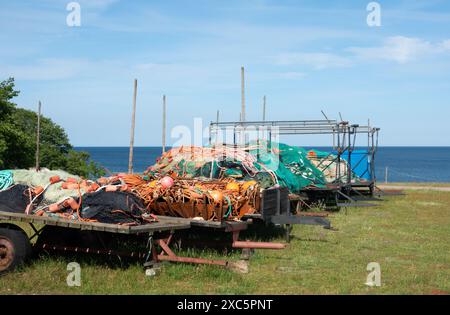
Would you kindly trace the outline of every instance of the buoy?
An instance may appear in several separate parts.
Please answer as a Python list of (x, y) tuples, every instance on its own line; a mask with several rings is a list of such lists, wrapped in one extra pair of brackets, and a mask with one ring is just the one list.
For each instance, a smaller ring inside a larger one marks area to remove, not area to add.
[(74, 198), (69, 198), (65, 200), (63, 205), (65, 206), (63, 207), (69, 207), (74, 210), (76, 210), (78, 208), (78, 204), (75, 200)]
[(243, 190), (247, 190), (250, 187), (255, 185), (256, 183), (257, 185), (257, 182), (253, 180), (249, 181), (247, 181), (242, 184), (242, 188)]
[(59, 212), (61, 210), (61, 206), (59, 204), (55, 203), (54, 204), (50, 204), (48, 208), (51, 213)]
[(76, 190), (80, 187), (79, 184), (75, 183), (63, 183), (61, 187), (64, 189)]
[(102, 186), (103, 186), (107, 185), (108, 181), (108, 179), (104, 177), (102, 177), (98, 179), (97, 182)]
[(157, 180), (152, 180), (154, 181), (149, 182), (148, 186), (151, 188), (157, 187), (156, 186), (158, 182)]
[(167, 176), (163, 177), (160, 181), (161, 186), (165, 189), (167, 189), (173, 186), (174, 182), (174, 181), (170, 176)]
[(226, 190), (233, 191), (239, 191), (239, 185), (235, 182), (229, 182), (226, 186)]
[(117, 186), (113, 185), (109, 185), (105, 186), (105, 191), (108, 192), (113, 192), (117, 191)]
[(222, 201), (223, 197), (223, 196), (222, 192), (215, 190), (210, 192), (210, 195), (216, 203), (220, 203)]
[(51, 177), (50, 176), (49, 180), (51, 184), (54, 184), (60, 182), (61, 180), (59, 176), (56, 175)]
[(77, 179), (76, 179), (72, 177), (68, 177), (65, 182), (70, 183), (77, 183), (78, 182)]
[(89, 188), (89, 191), (92, 192), (97, 190), (101, 187), (96, 183), (95, 182), (91, 184)]
[(38, 186), (34, 188), (34, 194), (37, 195), (41, 194), (44, 190), (44, 188), (40, 186)]

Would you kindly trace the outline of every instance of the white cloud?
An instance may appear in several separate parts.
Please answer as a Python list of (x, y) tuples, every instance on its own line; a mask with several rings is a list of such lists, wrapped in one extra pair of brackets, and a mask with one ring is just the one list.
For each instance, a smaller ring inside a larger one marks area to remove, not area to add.
[(393, 61), (403, 64), (408, 62), (413, 61), (430, 54), (441, 53), (450, 50), (450, 40), (446, 40), (436, 44), (424, 40), (419, 38), (413, 38), (401, 36), (394, 36), (386, 39), (382, 46), (374, 47), (352, 47), (347, 50), (351, 52), (356, 56), (354, 57), (365, 60), (377, 60), (377, 59)]
[(117, 0), (84, 0), (82, 1), (78, 0), (80, 3), (80, 5), (83, 9), (83, 7), (97, 9), (105, 9), (115, 3), (119, 1)]
[(440, 47), (443, 51), (447, 51), (450, 52), (450, 39), (446, 40), (445, 40), (440, 43)]
[(338, 55), (329, 53), (283, 53), (275, 56), (275, 62), (280, 65), (299, 65), (310, 66), (318, 70), (327, 68), (338, 67), (344, 67), (348, 66), (352, 63), (348, 58), (342, 57)]
[(278, 77), (285, 79), (299, 79), (305, 77), (306, 74), (302, 72), (281, 72), (283, 73), (278, 73)]
[(50, 58), (48, 59), (41, 59), (32, 64), (20, 65), (0, 65), (1, 73), (6, 74), (6, 76), (12, 76), (19, 80), (50, 80), (67, 79), (79, 75), (88, 68), (89, 62), (81, 59), (54, 59)]

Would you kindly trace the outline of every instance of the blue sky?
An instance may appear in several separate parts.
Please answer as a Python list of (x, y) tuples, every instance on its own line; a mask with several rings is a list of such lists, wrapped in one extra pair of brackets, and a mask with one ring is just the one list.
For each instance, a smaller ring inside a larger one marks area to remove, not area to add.
[[(68, 27), (66, 23), (68, 1), (47, 0), (35, 1), (0, 1), (0, 80), (13, 75), (22, 94), (15, 101), (21, 107), (36, 109), (38, 100), (43, 102), (43, 113), (65, 128), (73, 144), (77, 146), (127, 146), (129, 139), (133, 79), (138, 78), (138, 90), (135, 145), (160, 145), (162, 95), (166, 93), (168, 102), (168, 129), (178, 125), (193, 126), (194, 117), (202, 117), (206, 125), (220, 109), (222, 120), (238, 120), (240, 108), (240, 66), (246, 67), (247, 119), (260, 120), (263, 95), (267, 95), (267, 119), (322, 119), (321, 109), (331, 118), (337, 118), (340, 111), (346, 120), (363, 123), (369, 118), (382, 129), (380, 145), (450, 145), (450, 5), (448, 1), (378, 1), (381, 7), (381, 27), (369, 27), (366, 22), (368, 1), (310, 1), (230, 0), (162, 1), (78, 0), (81, 7), (81, 27)], [(330, 137), (297, 137), (288, 139), (294, 145), (329, 145)]]

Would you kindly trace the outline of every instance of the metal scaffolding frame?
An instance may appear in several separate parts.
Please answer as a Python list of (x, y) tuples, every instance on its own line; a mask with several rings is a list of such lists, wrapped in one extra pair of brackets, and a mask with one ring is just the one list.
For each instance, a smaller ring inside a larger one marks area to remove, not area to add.
[[(322, 162), (333, 155), (335, 155), (333, 162), (337, 163), (335, 184), (342, 190), (348, 191), (360, 187), (369, 187), (372, 195), (376, 179), (374, 162), (375, 156), (378, 146), (378, 139), (380, 128), (365, 125), (351, 124), (347, 121), (327, 120), (288, 120), (284, 121), (245, 121), (211, 122), (209, 126), (209, 143), (213, 145), (213, 136), (217, 145), (217, 136), (220, 131), (233, 131), (233, 145), (238, 146), (237, 137), (245, 138), (244, 133), (247, 130), (261, 132), (267, 136), (262, 139), (271, 142), (274, 135), (332, 135), (333, 139), (333, 150), (337, 153), (331, 152)], [(352, 153), (355, 149), (356, 143), (356, 136), (359, 134), (367, 134), (367, 150), (363, 157), (352, 167), (351, 163)], [(352, 183), (352, 174), (358, 165), (362, 162), (364, 157), (368, 159), (369, 168), (361, 175), (365, 175), (368, 171), (370, 180), (364, 182)], [(342, 174), (341, 169), (341, 162), (345, 155), (348, 166), (347, 171)], [(344, 175), (348, 179), (344, 182), (340, 181)], [(331, 164), (320, 170), (325, 171)], [(241, 141), (241, 145), (245, 145), (245, 141)], [(321, 162), (317, 167), (321, 167)]]

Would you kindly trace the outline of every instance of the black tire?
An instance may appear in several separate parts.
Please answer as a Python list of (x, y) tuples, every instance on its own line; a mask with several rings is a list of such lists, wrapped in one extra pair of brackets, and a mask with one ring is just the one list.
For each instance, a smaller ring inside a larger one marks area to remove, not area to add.
[(13, 270), (24, 263), (30, 256), (32, 250), (30, 242), (27, 235), (23, 230), (16, 226), (8, 226), (6, 227), (0, 227), (0, 275), (4, 275), (3, 274)]

